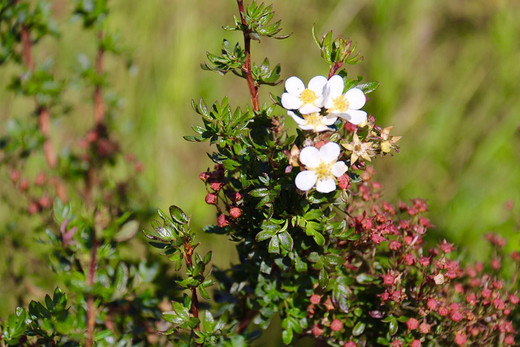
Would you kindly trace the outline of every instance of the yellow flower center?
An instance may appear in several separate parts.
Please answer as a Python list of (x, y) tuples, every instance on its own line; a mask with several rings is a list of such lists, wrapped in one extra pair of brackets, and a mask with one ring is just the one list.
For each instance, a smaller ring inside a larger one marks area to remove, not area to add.
[(322, 125), (322, 118), (324, 117), (317, 113), (311, 113), (313, 114), (309, 114), (303, 115), (304, 120), (306, 121), (306, 125), (311, 126), (314, 128), (319, 127), (317, 126)]
[(317, 180), (323, 180), (331, 176), (332, 176), (331, 171), (333, 163), (330, 163), (322, 162), (313, 170), (317, 176)]
[(317, 96), (315, 92), (307, 88), (301, 93), (300, 97), (301, 101), (305, 104), (312, 104), (317, 98)]
[(339, 112), (346, 112), (349, 108), (349, 103), (347, 99), (342, 95), (333, 100), (333, 109)]

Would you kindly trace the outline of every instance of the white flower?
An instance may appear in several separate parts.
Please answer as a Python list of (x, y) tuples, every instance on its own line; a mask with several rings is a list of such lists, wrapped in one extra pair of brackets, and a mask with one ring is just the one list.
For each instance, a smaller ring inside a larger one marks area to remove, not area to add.
[(327, 126), (334, 124), (337, 119), (334, 115), (333, 117), (328, 117), (320, 115), (319, 113), (303, 114), (302, 118), (298, 116), (292, 111), (287, 111), (288, 115), (291, 116), (302, 130), (311, 130), (315, 132), (320, 132), (329, 130), (333, 130)]
[(327, 110), (328, 114), (340, 117), (345, 119), (351, 123), (357, 125), (365, 123), (367, 119), (367, 113), (359, 109), (365, 105), (366, 98), (362, 90), (355, 88), (350, 89), (343, 95), (344, 83), (343, 78), (338, 75), (334, 75), (329, 79), (325, 88), (324, 106)]
[(321, 147), (319, 150), (313, 146), (309, 146), (302, 149), (300, 153), (300, 162), (305, 165), (307, 170), (301, 172), (296, 176), (295, 183), (299, 190), (307, 191), (316, 186), (316, 190), (323, 193), (329, 193), (336, 189), (336, 182), (334, 177), (341, 177), (348, 169), (347, 165), (342, 161), (337, 161), (340, 154), (340, 147), (337, 143), (329, 142)]
[(320, 112), (324, 102), (323, 93), (325, 87), (327, 83), (327, 79), (323, 76), (316, 76), (311, 79), (308, 85), (308, 88), (305, 88), (304, 84), (298, 77), (292, 76), (286, 80), (285, 85), (286, 92), (282, 94), (281, 102), (284, 108), (290, 110), (297, 110), (302, 114), (318, 113)]

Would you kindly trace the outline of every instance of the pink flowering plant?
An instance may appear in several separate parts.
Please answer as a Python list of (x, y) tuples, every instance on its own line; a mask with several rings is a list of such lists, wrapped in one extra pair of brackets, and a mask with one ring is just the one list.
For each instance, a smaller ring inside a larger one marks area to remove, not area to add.
[[(198, 231), (191, 229), (191, 217), (175, 204), (165, 214), (162, 210), (144, 233), (150, 245), (164, 255), (162, 263), (149, 253), (142, 262), (122, 258), (121, 251), (132, 252), (125, 243), (133, 237), (146, 213), (127, 200), (126, 190), (113, 189), (118, 200), (105, 196), (103, 171), (121, 159), (119, 145), (108, 135), (113, 127), (102, 96), (104, 88), (103, 54), (117, 51), (104, 36), (102, 21), (108, 13), (106, 1), (78, 1), (76, 11), (87, 29), (95, 28), (99, 42), (96, 67), (87, 66), (83, 76), (92, 77), (95, 120), (76, 156), (64, 158), (53, 152), (50, 134), (32, 122), (36, 150), (45, 156), (51, 173), (56, 174), (55, 187), (51, 192), (54, 202), (32, 199), (36, 207), (27, 209), (31, 216), (52, 206), (55, 222), (47, 222), (47, 242), (53, 251), (50, 260), (64, 287), (41, 302), (33, 301), (27, 310), (21, 307), (0, 325), (1, 345), (107, 345), (250, 346), (278, 317), (281, 322), (281, 341), (288, 346), (305, 338), (319, 346), (507, 346), (518, 345), (520, 324), (519, 293), (520, 253), (505, 253), (505, 239), (491, 233), (486, 237), (493, 249), (488, 262), (469, 262), (455, 245), (435, 239), (424, 199), (393, 203), (386, 201), (371, 163), (380, 157), (397, 154), (399, 137), (391, 134), (392, 126), (382, 126), (365, 109), (379, 84), (351, 77), (348, 67), (362, 61), (351, 39), (312, 33), (324, 62), (310, 79), (283, 75), (280, 65), (274, 65), (266, 58), (259, 60), (250, 53), (254, 41), (287, 38), (270, 5), (237, 0), (238, 12), (233, 24), (223, 29), (237, 33), (236, 42), (223, 40), (221, 53), (209, 53), (202, 69), (237, 76), (249, 90), (250, 105), (237, 106), (228, 96), (209, 105), (204, 99), (192, 104), (201, 121), (185, 139), (192, 142), (210, 142), (212, 166), (198, 175), (206, 188), (205, 203), (215, 208), (217, 221), (201, 231), (235, 243), (239, 261), (225, 269), (212, 265), (212, 252), (198, 253)], [(37, 111), (57, 109), (60, 83), (56, 82), (56, 92), (36, 93)], [(9, 172), (14, 188), (22, 190), (19, 157)], [(59, 195), (63, 183), (85, 208), (79, 208)], [(78, 169), (73, 180), (53, 169), (67, 164)], [(2, 16), (21, 10), (16, 1), (0, 7)], [(23, 42), (17, 42), (15, 61), (23, 61)], [(166, 276), (166, 265), (176, 270), (176, 278)], [(31, 27), (21, 23), (17, 27), (22, 33)], [(15, 158), (19, 148), (4, 152)], [(17, 87), (28, 96), (33, 96), (21, 86)], [(267, 102), (260, 103), (263, 90)]]

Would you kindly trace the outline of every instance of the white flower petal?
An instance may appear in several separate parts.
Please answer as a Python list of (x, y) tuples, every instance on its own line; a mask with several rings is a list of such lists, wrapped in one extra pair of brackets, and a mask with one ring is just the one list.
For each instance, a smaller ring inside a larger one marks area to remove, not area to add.
[(299, 172), (295, 179), (295, 184), (297, 188), (303, 191), (307, 191), (311, 189), (315, 184), (317, 179), (316, 174), (312, 171), (307, 171), (309, 170), (305, 171)]
[(326, 125), (321, 124), (319, 125), (318, 125), (312, 128), (316, 132), (320, 132), (332, 130), (332, 129), (326, 126)]
[(320, 152), (316, 147), (312, 146), (308, 146), (308, 147), (303, 148), (300, 153), (300, 160), (302, 164), (309, 168), (313, 168), (317, 167), (320, 163)]
[(324, 179), (316, 181), (316, 190), (322, 193), (328, 193), (334, 191), (336, 188), (336, 184), (334, 179), (330, 177)]
[(308, 104), (306, 104), (298, 108), (301, 114), (306, 114), (317, 113), (321, 111), (321, 108), (314, 105)]
[(305, 88), (305, 86), (301, 79), (295, 76), (292, 76), (287, 79), (285, 83), (285, 88), (287, 92), (296, 96), (298, 96)]
[(307, 125), (303, 124), (300, 124), (298, 125), (300, 129), (305, 130), (314, 130), (316, 129), (312, 126)]
[(342, 161), (338, 161), (332, 166), (331, 171), (333, 175), (337, 177), (341, 177), (348, 169), (348, 166)]
[(298, 116), (293, 112), (292, 111), (288, 111), (287, 114), (292, 117), (297, 124), (301, 125), (305, 123), (305, 120)]
[(323, 95), (324, 89), (327, 83), (327, 78), (323, 76), (315, 76), (309, 81), (308, 88), (316, 93), (317, 97)]
[(283, 93), (281, 98), (282, 106), (286, 109), (297, 109), (302, 106), (303, 102), (300, 99), (300, 98), (294, 95), (290, 94), (286, 92), (287, 93)]
[(322, 123), (326, 125), (333, 125), (336, 121), (337, 119), (336, 115), (330, 115), (330, 114), (324, 117), (323, 118)]
[(351, 123), (357, 125), (364, 123), (367, 119), (367, 114), (365, 111), (357, 110), (349, 110), (345, 117), (342, 116), (344, 115), (340, 115)]
[(331, 101), (336, 98), (343, 94), (344, 85), (344, 81), (342, 77), (338, 75), (334, 75), (327, 82), (325, 95), (327, 100), (326, 101), (326, 102), (330, 100)]
[(319, 151), (319, 155), (321, 160), (325, 162), (329, 163), (333, 162), (337, 160), (340, 154), (340, 147), (337, 143), (333, 142), (328, 142), (328, 143), (322, 146)]
[(353, 89), (348, 90), (345, 95), (349, 103), (349, 108), (357, 110), (364, 106), (364, 105), (366, 101), (366, 97), (362, 90), (361, 90), (357, 88), (353, 88)]

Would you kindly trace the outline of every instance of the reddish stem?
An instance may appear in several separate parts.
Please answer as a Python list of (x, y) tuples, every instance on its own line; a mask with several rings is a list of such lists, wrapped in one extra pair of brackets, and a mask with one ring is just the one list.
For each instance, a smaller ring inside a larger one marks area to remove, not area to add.
[[(103, 100), (102, 90), (102, 86), (99, 81), (96, 85), (94, 92), (94, 111), (95, 121), (97, 125), (103, 123), (105, 116), (105, 106)], [(103, 34), (100, 30), (98, 33), (98, 41), (99, 47), (97, 52), (96, 61), (96, 72), (98, 77), (102, 75), (103, 71), (103, 65), (104, 50), (101, 46), (101, 42), (103, 38)]]
[(336, 62), (331, 66), (328, 77), (329, 79), (336, 74), (337, 71), (342, 67), (343, 63), (339, 62)]
[[(92, 347), (94, 344), (94, 332), (96, 316), (95, 307), (95, 299), (93, 293), (88, 297), (87, 306), (87, 336), (86, 347)], [(88, 276), (87, 283), (91, 288), (92, 291), (95, 282), (96, 262), (97, 255), (97, 251), (99, 244), (98, 240), (96, 238), (96, 233), (94, 229), (93, 234), (93, 245), (91, 253), (91, 257), (89, 267), (89, 272)]]
[[(50, 114), (48, 109), (44, 106), (38, 104), (38, 109), (39, 127), (44, 139), (43, 149), (47, 163), (51, 168), (55, 168), (57, 164), (57, 156), (50, 140)], [(34, 73), (35, 67), (34, 61), (32, 55), (32, 42), (31, 42), (29, 29), (25, 26), (22, 26), (21, 36), (23, 47), (23, 57), (24, 61), (31, 73)]]
[(245, 11), (243, 3), (243, 0), (237, 0), (241, 21), (243, 28), (242, 28), (244, 39), (244, 47), (246, 54), (246, 60), (242, 68), (243, 73), (245, 74), (249, 89), (254, 112), (260, 110), (258, 96), (258, 86), (256, 85), (252, 75), (251, 58), (251, 44), (250, 31), (247, 26), (245, 19)]

